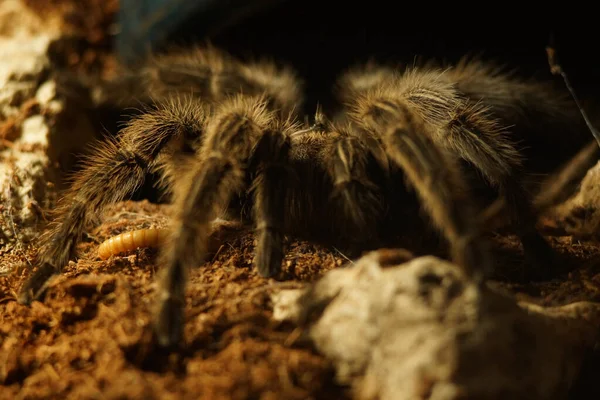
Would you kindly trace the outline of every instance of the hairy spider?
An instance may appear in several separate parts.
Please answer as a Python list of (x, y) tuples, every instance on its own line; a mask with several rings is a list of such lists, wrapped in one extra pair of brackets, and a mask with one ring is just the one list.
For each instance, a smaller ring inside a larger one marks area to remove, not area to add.
[[(255, 264), (262, 277), (279, 275), (284, 254), (284, 235), (345, 244), (360, 250), (392, 243), (396, 233), (411, 228), (411, 200), (419, 200), (435, 226), (448, 241), (451, 258), (481, 279), (491, 264), (483, 227), (486, 217), (473, 189), (480, 183), (499, 192), (512, 225), (523, 241), (525, 253), (538, 264), (545, 265), (553, 251), (535, 228), (535, 213), (520, 175), (524, 170), (525, 151), (519, 147), (520, 134), (547, 142), (561, 142), (560, 135), (550, 135), (542, 130), (575, 132), (568, 123), (579, 124), (561, 98), (540, 84), (526, 83), (477, 61), (465, 61), (450, 69), (429, 65), (401, 70), (371, 65), (346, 71), (337, 84), (343, 108), (329, 120), (319, 109), (311, 126), (294, 113), (302, 101), (301, 83), (292, 71), (267, 62), (243, 63), (210, 47), (154, 58), (147, 66), (106, 86), (96, 97), (102, 102), (152, 102), (145, 112), (131, 119), (116, 138), (100, 142), (61, 200), (52, 223), (45, 233), (36, 271), (21, 290), (20, 302), (27, 303), (43, 294), (45, 282), (73, 257), (86, 225), (109, 204), (125, 198), (139, 188), (148, 172), (159, 172), (163, 189), (171, 195), (175, 207), (170, 229), (158, 259), (161, 266), (154, 330), (160, 345), (175, 345), (182, 337), (186, 269), (198, 264), (206, 252), (210, 221), (224, 211), (253, 225), (256, 233)], [(573, 134), (565, 144), (575, 142)]]

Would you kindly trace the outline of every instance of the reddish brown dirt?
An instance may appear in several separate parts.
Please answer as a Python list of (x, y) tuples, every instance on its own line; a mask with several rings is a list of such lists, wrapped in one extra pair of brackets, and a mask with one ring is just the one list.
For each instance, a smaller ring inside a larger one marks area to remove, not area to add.
[[(91, 230), (80, 247), (80, 258), (66, 267), (63, 275), (53, 280), (43, 303), (35, 301), (30, 308), (16, 303), (15, 294), (28, 273), (26, 256), (4, 256), (1, 260), (0, 270), (22, 265), (0, 279), (0, 399), (105, 398), (111, 399), (156, 398), (263, 399), (350, 398), (347, 389), (336, 385), (331, 367), (326, 360), (310, 348), (297, 342), (298, 333), (293, 327), (271, 322), (272, 307), (269, 295), (279, 288), (296, 286), (316, 279), (329, 270), (345, 263), (342, 254), (303, 242), (291, 242), (284, 264), (288, 281), (282, 282), (259, 278), (252, 266), (254, 240), (252, 234), (242, 229), (216, 230), (225, 234), (210, 261), (190, 273), (186, 309), (185, 343), (170, 355), (153, 347), (148, 335), (153, 296), (155, 292), (156, 250), (142, 249), (103, 261), (96, 254), (99, 243), (114, 235), (129, 230), (163, 225), (167, 220), (168, 207), (141, 201), (116, 204), (106, 213), (103, 224)], [(600, 250), (597, 244), (572, 244), (568, 238), (551, 238), (554, 246), (574, 263), (584, 262), (581, 268), (567, 275), (568, 279), (535, 284), (502, 284), (522, 297), (546, 305), (563, 304), (578, 300), (600, 300), (600, 263), (596, 262)], [(518, 254), (515, 241), (508, 237), (498, 237), (497, 244)]]
[[(305, 243), (292, 243), (284, 265), (290, 281), (280, 283), (259, 277), (252, 268), (253, 236), (242, 231), (229, 237), (208, 264), (191, 271), (187, 295), (185, 341), (181, 349), (169, 355), (152, 348), (148, 339), (152, 302), (155, 290), (156, 250), (140, 249), (129, 255), (116, 256), (102, 262), (96, 255), (98, 243), (121, 231), (163, 224), (165, 207), (143, 202), (119, 203), (107, 213), (105, 223), (92, 231), (84, 243), (80, 244), (81, 258), (64, 269), (64, 274), (53, 281), (43, 302), (34, 302), (30, 308), (16, 303), (15, 294), (25, 277), (26, 267), (0, 279), (0, 399), (92, 398), (100, 395), (104, 398), (181, 398), (274, 399), (345, 398), (345, 389), (334, 385), (331, 366), (311, 349), (294, 343), (298, 333), (290, 326), (271, 322), (270, 293), (281, 287), (295, 287), (302, 281), (311, 281), (344, 261), (342, 256)], [(2, 262), (15, 262), (15, 257)]]

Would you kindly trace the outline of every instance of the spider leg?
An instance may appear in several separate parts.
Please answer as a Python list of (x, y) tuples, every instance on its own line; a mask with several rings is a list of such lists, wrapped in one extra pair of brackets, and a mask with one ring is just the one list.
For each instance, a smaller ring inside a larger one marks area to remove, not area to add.
[(480, 235), (480, 229), (474, 205), (468, 195), (467, 185), (455, 159), (432, 139), (426, 123), (417, 113), (401, 102), (384, 101), (375, 101), (369, 106), (362, 122), (369, 130), (379, 136), (391, 161), (400, 167), (405, 173), (409, 182), (416, 191), (433, 222), (445, 236), (450, 244), (452, 260), (466, 268), (476, 279), (482, 279), (489, 272), (491, 263), (488, 257), (487, 244)]
[(190, 49), (179, 49), (149, 56), (145, 62), (135, 68), (122, 68), (119, 75), (111, 80), (97, 82), (93, 94), (96, 105), (103, 106), (136, 107), (140, 104), (152, 104), (154, 99), (158, 99), (180, 94), (189, 95), (201, 99), (205, 102), (213, 101), (221, 96), (222, 92), (236, 90), (238, 85), (244, 83), (239, 76), (239, 63), (227, 54), (211, 46), (201, 46)]
[(284, 255), (283, 244), (283, 238), (285, 215), (285, 206), (286, 196), (282, 189), (289, 180), (289, 167), (290, 141), (289, 136), (282, 134), (290, 129), (289, 125), (266, 132), (257, 145), (255, 156), (257, 164), (257, 175), (253, 183), (252, 191), (253, 195), (253, 211), (255, 223), (257, 245), (255, 249), (255, 264), (260, 275), (264, 277), (276, 276), (281, 270), (281, 264)]
[(291, 111), (302, 105), (302, 83), (294, 70), (285, 66), (279, 66), (267, 60), (244, 63), (231, 55), (210, 45), (204, 45), (191, 48), (173, 49), (167, 52), (152, 55), (140, 67), (124, 69), (114, 80), (98, 82), (94, 85), (92, 96), (97, 106), (106, 107), (137, 107), (141, 104), (152, 104), (154, 100), (176, 95), (189, 95), (199, 99), (206, 103), (212, 103), (220, 100), (227, 96), (242, 93), (249, 95), (267, 95), (267, 100), (276, 108), (286, 112)]
[[(274, 115), (268, 110), (266, 99), (238, 96), (220, 105), (207, 127), (205, 140), (198, 151), (196, 162), (177, 183), (174, 189), (175, 214), (172, 223), (172, 231), (163, 248), (161, 256), (163, 266), (159, 280), (159, 289), (154, 320), (154, 329), (159, 344), (166, 347), (176, 344), (181, 340), (184, 323), (185, 286), (187, 269), (201, 260), (205, 253), (209, 231), (208, 224), (219, 210), (228, 206), (234, 194), (246, 191), (248, 165), (261, 141), (271, 142), (261, 145), (285, 150), (284, 141), (272, 140), (269, 134), (274, 128)], [(270, 264), (259, 266), (260, 271), (268, 271), (274, 264), (282, 247), (275, 242), (280, 238), (270, 218), (262, 213), (266, 207), (272, 207), (268, 202), (273, 187), (268, 183), (273, 174), (277, 175), (276, 171), (270, 169), (278, 156), (263, 161), (263, 179), (258, 184), (259, 211), (257, 215), (259, 222), (259, 239), (271, 244), (275, 250), (269, 255), (258, 255), (258, 261)], [(259, 249), (266, 247), (263, 241)]]
[(19, 294), (19, 302), (28, 304), (42, 295), (47, 282), (51, 276), (60, 272), (65, 264), (76, 255), (76, 248), (87, 225), (108, 205), (122, 200), (136, 190), (143, 182), (147, 172), (162, 165), (164, 149), (177, 138), (196, 137), (201, 135), (204, 112), (198, 104), (193, 102), (184, 103), (171, 102), (154, 111), (133, 119), (122, 131), (119, 139), (109, 139), (97, 144), (94, 151), (84, 162), (84, 167), (75, 177), (72, 185), (60, 200), (53, 216), (53, 220), (41, 238), (41, 250), (37, 257), (39, 267), (25, 283)]
[(520, 238), (526, 256), (534, 266), (538, 267), (551, 263), (550, 258), (554, 252), (551, 247), (536, 229), (536, 214), (531, 200), (522, 184), (518, 179), (521, 161), (513, 144), (506, 137), (493, 120), (487, 116), (487, 109), (478, 105), (465, 105), (465, 107), (458, 108), (448, 126), (445, 135), (439, 135), (435, 138), (444, 146), (454, 151), (480, 171), (488, 181), (499, 189), (500, 195), (506, 202), (511, 224)]
[(397, 109), (401, 103), (415, 114), (419, 115), (430, 129), (425, 131), (433, 142), (473, 165), (490, 185), (497, 188), (500, 196), (505, 202), (509, 217), (510, 223), (522, 242), (524, 252), (531, 265), (538, 267), (549, 263), (554, 251), (537, 230), (535, 222), (536, 218), (532, 203), (520, 180), (519, 172), (522, 168), (522, 156), (509, 136), (507, 130), (491, 113), (489, 107), (481, 103), (472, 104), (439, 74), (413, 72), (400, 81), (395, 93), (377, 92), (369, 94), (367, 106), (357, 104), (358, 118), (362, 114), (367, 115), (369, 104), (380, 104), (380, 111), (375, 107), (372, 111), (383, 115), (370, 115), (371, 120), (385, 120), (385, 110), (389, 112)]

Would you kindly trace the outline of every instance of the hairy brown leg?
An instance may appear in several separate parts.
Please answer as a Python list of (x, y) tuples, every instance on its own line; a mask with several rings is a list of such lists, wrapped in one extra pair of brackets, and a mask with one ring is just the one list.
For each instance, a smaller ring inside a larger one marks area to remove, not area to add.
[(240, 76), (241, 65), (227, 54), (211, 46), (202, 46), (171, 51), (150, 56), (145, 62), (134, 69), (130, 68), (123, 68), (117, 77), (108, 81), (98, 82), (94, 91), (94, 99), (97, 105), (101, 106), (136, 107), (140, 104), (151, 104), (156, 99), (161, 99), (169, 96), (188, 95), (198, 98), (205, 102), (211, 102), (221, 97), (225, 93), (235, 92), (243, 82)]
[[(273, 114), (267, 110), (267, 104), (264, 99), (238, 96), (222, 104), (216, 111), (206, 129), (206, 138), (198, 152), (196, 161), (182, 178), (178, 179), (174, 188), (175, 212), (171, 234), (166, 242), (161, 255), (163, 267), (159, 281), (159, 289), (154, 320), (154, 326), (159, 345), (167, 347), (179, 343), (182, 337), (184, 321), (185, 287), (187, 269), (199, 262), (204, 255), (209, 232), (208, 225), (220, 209), (227, 207), (234, 193), (241, 194), (245, 189), (248, 165), (255, 152), (256, 148), (264, 139), (275, 127)], [(271, 166), (269, 160), (263, 159), (263, 166)], [(262, 228), (269, 229), (268, 220)], [(265, 190), (265, 197), (270, 194), (270, 190)]]
[(199, 137), (203, 131), (204, 111), (197, 103), (191, 101), (184, 104), (177, 102), (166, 103), (158, 109), (133, 119), (122, 131), (119, 139), (109, 139), (99, 143), (92, 154), (85, 160), (84, 167), (74, 178), (73, 183), (61, 199), (53, 215), (53, 219), (41, 239), (41, 249), (37, 257), (39, 267), (25, 283), (19, 294), (19, 302), (27, 304), (42, 295), (47, 281), (54, 274), (60, 273), (62, 267), (75, 257), (76, 247), (86, 226), (96, 218), (107, 205), (120, 201), (132, 193), (143, 183), (146, 173), (160, 163), (160, 156), (167, 146), (177, 138), (184, 140), (190, 137)]
[(283, 243), (283, 236), (285, 216), (286, 192), (285, 188), (289, 181), (290, 173), (289, 168), (290, 139), (284, 132), (289, 131), (291, 127), (285, 126), (266, 132), (257, 145), (255, 156), (257, 163), (257, 176), (253, 184), (253, 192), (254, 202), (253, 206), (257, 243), (255, 250), (255, 264), (260, 275), (264, 277), (277, 276), (280, 272), (284, 254)]
[(486, 109), (479, 106), (467, 105), (457, 110), (449, 124), (445, 135), (439, 135), (435, 138), (444, 146), (459, 154), (481, 172), (488, 181), (499, 189), (500, 195), (506, 202), (511, 224), (520, 238), (522, 243), (525, 255), (532, 268), (526, 275), (538, 275), (542, 273), (541, 268), (551, 264), (554, 251), (548, 243), (536, 229), (536, 214), (533, 208), (533, 203), (519, 179), (520, 163), (515, 147), (503, 134), (502, 130), (486, 114)]
[(415, 189), (429, 215), (434, 223), (446, 237), (450, 245), (453, 261), (464, 267), (477, 279), (482, 279), (489, 273), (491, 268), (486, 241), (480, 235), (480, 229), (474, 204), (468, 195), (468, 188), (456, 159), (439, 146), (431, 137), (430, 128), (421, 117), (401, 102), (375, 101), (367, 107), (362, 123), (374, 133), (379, 135), (391, 161), (398, 165), (405, 173), (409, 182)]
[(295, 71), (288, 67), (278, 65), (268, 60), (245, 63), (229, 54), (210, 45), (203, 45), (189, 48), (174, 48), (167, 52), (153, 55), (142, 64), (134, 69), (122, 70), (116, 79), (97, 83), (93, 92), (94, 101), (97, 106), (120, 107), (137, 107), (141, 104), (151, 104), (157, 99), (162, 99), (171, 96), (190, 95), (206, 103), (212, 103), (220, 101), (231, 95), (242, 93), (255, 96), (266, 95), (268, 102), (278, 109), (288, 112), (302, 105), (302, 83)]
[(532, 277), (540, 274), (541, 268), (551, 263), (554, 253), (553, 249), (536, 229), (536, 215), (533, 209), (532, 201), (526, 192), (521, 181), (522, 156), (509, 136), (508, 131), (491, 113), (491, 109), (481, 103), (473, 104), (444, 81), (435, 77), (426, 85), (417, 81), (409, 82), (404, 98), (421, 115), (434, 126), (431, 137), (436, 143), (472, 164), (491, 185), (497, 188), (507, 207), (511, 224), (522, 242), (525, 255), (532, 268), (524, 273)]
[[(354, 82), (375, 82), (375, 86), (370, 86), (350, 100), (354, 119), (360, 124), (364, 118), (376, 117), (383, 110), (393, 110), (396, 104), (401, 103), (420, 116), (430, 128), (429, 135), (436, 144), (472, 164), (491, 186), (497, 189), (508, 210), (511, 224), (521, 239), (528, 261), (539, 270), (525, 271), (529, 274), (540, 272), (539, 267), (551, 263), (554, 252), (550, 245), (536, 229), (536, 217), (530, 196), (526, 193), (520, 175), (523, 165), (522, 152), (511, 138), (520, 135), (546, 144), (549, 132), (571, 132), (566, 136), (562, 134), (552, 138), (553, 142), (571, 149), (583, 139), (578, 131), (576, 119), (565, 98), (560, 96), (544, 84), (520, 80), (515, 76), (491, 65), (465, 60), (457, 66), (449, 69), (439, 68), (432, 65), (421, 68), (411, 68), (397, 76), (375, 75), (364, 70), (348, 76)], [(515, 131), (509, 134), (508, 127), (516, 123)], [(378, 111), (372, 106), (377, 103), (383, 107)]]

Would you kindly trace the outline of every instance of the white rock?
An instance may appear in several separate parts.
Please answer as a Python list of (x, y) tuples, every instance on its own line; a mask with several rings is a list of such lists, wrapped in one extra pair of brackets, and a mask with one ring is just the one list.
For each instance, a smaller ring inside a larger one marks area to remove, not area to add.
[[(0, 143), (0, 248), (28, 242), (37, 236), (41, 217), (40, 209), (45, 207), (53, 194), (49, 189), (48, 179), (56, 178), (55, 169), (66, 152), (74, 153), (79, 145), (88, 141), (90, 137), (89, 125), (85, 126), (76, 118), (69, 118), (73, 123), (56, 125), (66, 111), (64, 102), (57, 94), (56, 82), (52, 80), (42, 81), (52, 67), (48, 53), (51, 43), (62, 35), (60, 17), (49, 12), (39, 16), (19, 0), (1, 0), (0, 5), (0, 127), (8, 118), (16, 131), (8, 140)], [(34, 99), (38, 103), (41, 114), (24, 114), (22, 107), (25, 102)], [(68, 127), (78, 132), (61, 132)]]
[(578, 192), (571, 198), (554, 210), (552, 215), (554, 219), (560, 221), (560, 225), (564, 226), (566, 233), (580, 239), (600, 238), (600, 163), (589, 170), (582, 181)]
[[(594, 345), (600, 325), (600, 304), (578, 303), (566, 307), (546, 309), (529, 305), (518, 306), (514, 300), (489, 288), (474, 284), (457, 266), (433, 257), (421, 257), (400, 265), (380, 265), (380, 252), (373, 252), (360, 259), (353, 266), (331, 271), (302, 295), (295, 292), (289, 295), (279, 294), (274, 300), (278, 319), (292, 319), (306, 328), (306, 334), (320, 352), (334, 363), (340, 383), (353, 385), (357, 399), (399, 400), (423, 398), (441, 400), (472, 398), (481, 399), (542, 399), (563, 398), (578, 372), (584, 355)], [(284, 305), (277, 304), (280, 299), (284, 299)]]

